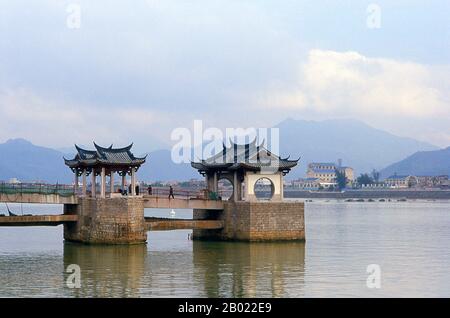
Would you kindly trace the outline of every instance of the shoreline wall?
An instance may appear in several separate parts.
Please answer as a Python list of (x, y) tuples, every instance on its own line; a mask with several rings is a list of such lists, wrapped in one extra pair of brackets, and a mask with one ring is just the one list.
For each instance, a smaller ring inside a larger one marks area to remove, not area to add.
[(445, 199), (450, 199), (450, 191), (442, 190), (353, 190), (342, 192), (315, 192), (296, 190), (285, 190), (284, 194), (286, 198), (324, 199), (404, 199), (432, 199), (436, 200)]

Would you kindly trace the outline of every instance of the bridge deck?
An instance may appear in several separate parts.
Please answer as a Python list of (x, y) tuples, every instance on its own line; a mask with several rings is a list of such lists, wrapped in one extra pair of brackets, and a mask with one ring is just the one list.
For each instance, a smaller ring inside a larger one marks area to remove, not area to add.
[(168, 230), (191, 229), (219, 229), (223, 228), (223, 221), (215, 220), (201, 220), (179, 219), (157, 218), (150, 217), (146, 217), (146, 227), (148, 231), (164, 231)]
[[(158, 196), (143, 196), (145, 208), (168, 209), (200, 209), (219, 210), (223, 210), (223, 202), (219, 200), (209, 200), (190, 198), (182, 198), (176, 197), (173, 199), (168, 199), (165, 195), (164, 197)], [(62, 197), (58, 195), (32, 194), (26, 194), (8, 195), (0, 194), (0, 202), (13, 203), (22, 203), (45, 204), (78, 204), (78, 198), (74, 196), (67, 197), (67, 196)]]
[(78, 198), (74, 195), (45, 194), (33, 193), (14, 193), (16, 194), (10, 193), (11, 194), (5, 193), (0, 193), (0, 202), (13, 203), (24, 203), (47, 204), (78, 204)]
[(153, 196), (143, 195), (144, 203), (144, 208), (175, 209), (198, 209), (219, 210), (223, 210), (224, 208), (223, 202), (220, 200), (210, 200), (191, 198), (180, 198), (176, 197), (171, 199), (165, 196)]
[(0, 216), (0, 226), (55, 226), (69, 222), (74, 222), (78, 221), (78, 215), (35, 215), (33, 216)]
[[(26, 184), (0, 184), (0, 202), (11, 203), (57, 204), (78, 204), (79, 198), (74, 191), (73, 186), (65, 185)], [(152, 195), (141, 195), (144, 201), (145, 208), (172, 209), (198, 209), (223, 210), (223, 202), (219, 200), (208, 199), (201, 191), (190, 191), (180, 190), (174, 191), (174, 198), (169, 199), (169, 193), (168, 189), (162, 188), (155, 188)], [(122, 196), (115, 192), (114, 194), (108, 194), (107, 198), (111, 196), (113, 197)]]

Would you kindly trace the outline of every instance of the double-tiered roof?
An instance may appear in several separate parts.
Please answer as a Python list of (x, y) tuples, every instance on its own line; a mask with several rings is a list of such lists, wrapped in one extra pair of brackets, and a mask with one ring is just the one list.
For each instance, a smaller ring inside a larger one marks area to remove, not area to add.
[(95, 150), (87, 150), (75, 145), (77, 152), (76, 156), (70, 160), (64, 158), (66, 165), (73, 169), (81, 168), (104, 167), (116, 168), (127, 167), (138, 167), (146, 162), (146, 157), (135, 157), (131, 151), (132, 146), (133, 144), (123, 148), (113, 148), (113, 145), (107, 148), (99, 146), (94, 142)]
[(202, 174), (212, 171), (233, 171), (240, 170), (259, 171), (266, 169), (281, 171), (286, 174), (294, 167), (298, 164), (299, 159), (295, 160), (289, 160), (289, 157), (286, 158), (282, 158), (271, 152), (262, 145), (256, 145), (256, 138), (253, 142), (245, 144), (237, 144), (230, 140), (230, 146), (223, 145), (222, 151), (207, 159), (196, 162), (192, 162), (191, 166), (196, 169)]

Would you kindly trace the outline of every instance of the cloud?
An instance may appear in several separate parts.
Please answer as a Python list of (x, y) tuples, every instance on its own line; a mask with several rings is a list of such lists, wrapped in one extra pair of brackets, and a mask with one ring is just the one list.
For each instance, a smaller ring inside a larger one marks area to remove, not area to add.
[[(443, 146), (449, 145), (450, 135), (450, 69), (449, 65), (435, 66), (384, 58), (371, 58), (356, 52), (340, 52), (314, 49), (309, 52), (306, 61), (298, 62), (296, 83), (273, 82), (265, 92), (256, 94), (255, 105), (278, 112), (282, 111), (318, 117), (354, 117), (401, 135), (407, 135), (430, 141)], [(417, 127), (410, 124), (414, 121)], [(429, 123), (434, 120), (435, 124)]]
[(153, 144), (145, 145), (147, 150), (161, 144), (161, 142), (154, 142), (160, 135), (162, 126), (169, 125), (174, 122), (170, 118), (169, 114), (143, 108), (128, 107), (120, 108), (102, 107), (104, 106), (74, 103), (63, 99), (48, 98), (40, 96), (29, 90), (22, 89), (0, 91), (0, 116), (1, 120), (0, 135), (5, 139), (12, 137), (22, 137), (41, 145), (66, 147), (73, 143), (88, 144), (95, 140), (100, 143), (108, 144), (112, 142), (120, 144), (126, 144), (136, 139), (143, 143), (145, 139)]
[[(386, 18), (377, 34), (365, 26), (366, 5), (291, 1), (284, 7), (274, 1), (220, 0), (196, 1), (157, 0), (137, 1), (131, 5), (115, 0), (107, 2), (77, 1), (81, 7), (81, 29), (67, 29), (67, 6), (71, 1), (44, 0), (38, 4), (22, 0), (7, 3), (7, 10), (0, 11), (0, 90), (2, 138), (30, 136), (46, 145), (89, 141), (95, 133), (95, 138), (143, 141), (154, 135), (154, 145), (160, 140), (169, 142), (170, 130), (176, 127), (191, 127), (193, 119), (202, 119), (209, 125), (222, 128), (256, 126), (269, 127), (288, 117), (323, 119), (338, 117), (355, 117), (391, 132), (444, 144), (450, 135), (448, 120), (450, 67), (430, 66), (431, 63), (449, 63), (447, 33), (438, 31), (449, 25), (443, 13), (448, 5), (430, 6), (427, 16), (420, 5), (412, 15), (410, 2), (392, 5), (383, 1), (379, 4), (395, 16), (428, 18), (418, 25), (390, 24)], [(59, 135), (55, 126), (65, 130), (65, 138)], [(430, 35), (421, 38), (419, 31)], [(53, 131), (51, 135), (46, 134), (47, 128)], [(406, 57), (417, 62), (405, 62)]]
[[(307, 61), (298, 68), (298, 86), (291, 91), (274, 92), (273, 102), (278, 102), (280, 108), (310, 110), (319, 113), (325, 113), (337, 115), (403, 116), (416, 118), (450, 115), (450, 106), (448, 102), (449, 93), (438, 86), (436, 82), (437, 73), (433, 67), (415, 63), (379, 58), (368, 58), (356, 52), (340, 52), (317, 50), (310, 50)], [(446, 80), (450, 85), (450, 74)]]

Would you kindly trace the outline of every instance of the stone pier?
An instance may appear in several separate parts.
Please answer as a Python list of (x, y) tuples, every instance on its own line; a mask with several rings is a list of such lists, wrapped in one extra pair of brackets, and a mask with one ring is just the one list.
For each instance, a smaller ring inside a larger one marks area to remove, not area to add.
[(73, 205), (69, 204), (64, 205), (64, 214), (69, 215), (78, 215), (78, 222), (64, 224), (64, 239), (67, 241), (97, 244), (132, 244), (145, 243), (147, 239), (147, 231), (144, 216), (144, 200), (140, 197), (119, 197), (117, 198), (78, 198), (78, 204)]
[[(193, 228), (193, 238), (199, 240), (248, 241), (305, 241), (304, 202), (273, 202), (223, 201), (223, 210), (193, 209), (193, 220), (165, 220), (146, 220), (144, 216), (144, 199), (140, 197), (94, 198), (87, 198), (79, 198), (78, 204), (64, 204), (64, 215), (77, 217), (77, 222), (64, 222), (64, 237), (65, 241), (93, 244), (137, 244), (146, 242), (148, 230), (187, 228)], [(160, 222), (164, 223), (162, 228)]]
[(199, 229), (193, 231), (193, 238), (200, 240), (225, 240), (248, 241), (305, 241), (304, 202), (251, 202), (241, 201), (235, 202), (229, 201), (224, 203), (224, 211), (218, 211), (195, 209), (193, 215), (195, 220), (219, 220), (223, 221), (224, 229), (212, 230), (205, 230)]

